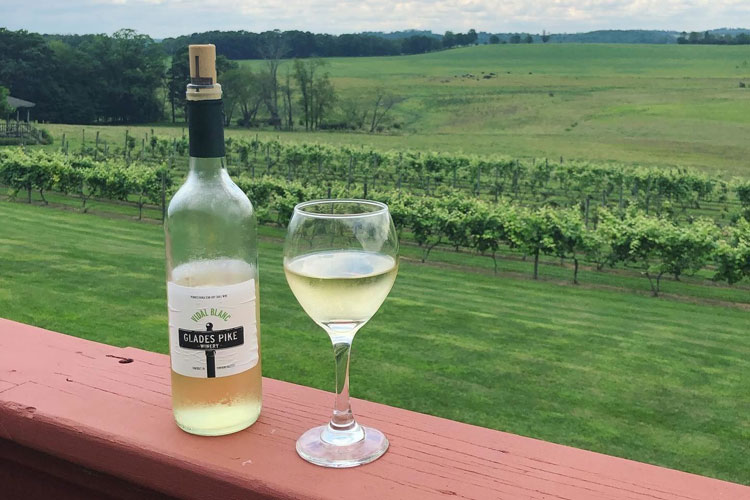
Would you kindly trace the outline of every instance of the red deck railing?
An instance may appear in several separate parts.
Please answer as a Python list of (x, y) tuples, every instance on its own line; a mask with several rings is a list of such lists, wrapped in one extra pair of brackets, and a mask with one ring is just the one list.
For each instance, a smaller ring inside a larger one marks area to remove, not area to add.
[(420, 499), (424, 498), (557, 500), (750, 500), (748, 487), (451, 421), (356, 399), (351, 403), (360, 420), (385, 431), (392, 444), (385, 457), (364, 467), (342, 470), (318, 468), (296, 457), (294, 441), (305, 430), (328, 419), (332, 398), (330, 393), (264, 378), (264, 407), (260, 420), (246, 431), (225, 437), (203, 438), (183, 433), (173, 423), (170, 406), (168, 357), (132, 348), (117, 348), (0, 319), (0, 497), (12, 499), (158, 498), (227, 499), (271, 498), (284, 499)]

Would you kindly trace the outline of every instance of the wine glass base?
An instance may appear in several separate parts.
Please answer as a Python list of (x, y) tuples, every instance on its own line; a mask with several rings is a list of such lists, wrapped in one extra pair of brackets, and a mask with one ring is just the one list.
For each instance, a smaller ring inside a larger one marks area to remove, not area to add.
[(297, 441), (296, 450), (300, 457), (309, 462), (319, 466), (337, 468), (348, 468), (366, 464), (375, 460), (384, 454), (388, 448), (389, 444), (388, 440), (384, 434), (376, 429), (363, 426), (364, 438), (350, 445), (333, 445), (321, 440), (321, 434), (328, 426), (324, 425), (307, 430)]

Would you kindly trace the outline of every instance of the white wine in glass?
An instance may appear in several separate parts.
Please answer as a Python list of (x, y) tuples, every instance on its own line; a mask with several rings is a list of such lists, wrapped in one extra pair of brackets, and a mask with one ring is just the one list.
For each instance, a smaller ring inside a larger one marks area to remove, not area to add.
[(381, 456), (388, 449), (388, 440), (379, 430), (359, 425), (354, 418), (349, 403), (348, 367), (351, 344), (357, 331), (376, 313), (390, 291), (396, 277), (398, 266), (398, 243), (394, 227), (386, 205), (378, 202), (359, 200), (317, 200), (296, 205), (288, 228), (284, 251), (284, 269), (290, 288), (307, 314), (327, 332), (333, 344), (336, 367), (336, 400), (332, 418), (328, 424), (310, 429), (297, 440), (297, 451), (302, 458), (314, 464), (330, 467), (352, 467), (370, 462)]

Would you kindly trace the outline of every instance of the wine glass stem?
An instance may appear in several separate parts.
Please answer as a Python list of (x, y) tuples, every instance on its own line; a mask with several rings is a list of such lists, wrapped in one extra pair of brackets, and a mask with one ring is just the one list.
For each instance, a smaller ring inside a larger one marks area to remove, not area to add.
[(357, 425), (350, 407), (349, 394), (349, 366), (351, 346), (351, 341), (346, 342), (338, 342), (333, 344), (336, 369), (336, 395), (334, 411), (329, 426), (336, 431), (349, 431), (355, 428)]

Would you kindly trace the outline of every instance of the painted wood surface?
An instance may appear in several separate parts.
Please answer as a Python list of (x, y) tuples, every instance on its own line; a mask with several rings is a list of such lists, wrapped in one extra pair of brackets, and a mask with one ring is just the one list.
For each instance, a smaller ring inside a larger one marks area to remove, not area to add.
[(0, 467), (0, 476), (12, 491), (19, 491), (29, 473), (9, 473), (10, 468), (35, 467), (55, 476), (62, 499), (65, 484), (112, 493), (112, 498), (154, 498), (225, 499), (270, 498), (295, 499), (403, 499), (614, 500), (750, 500), (749, 487), (482, 428), (356, 399), (351, 404), (360, 421), (385, 431), (392, 445), (384, 457), (366, 466), (344, 470), (323, 469), (304, 462), (295, 454), (294, 442), (302, 432), (327, 420), (332, 403), (331, 393), (264, 378), (264, 407), (259, 421), (249, 429), (230, 436), (207, 438), (188, 435), (177, 428), (171, 416), (168, 356), (130, 348), (118, 348), (0, 319)]

